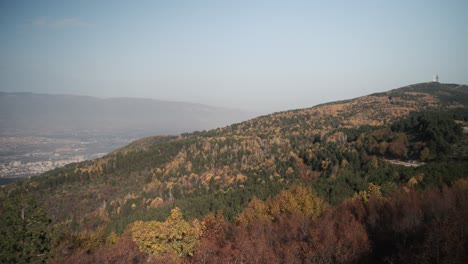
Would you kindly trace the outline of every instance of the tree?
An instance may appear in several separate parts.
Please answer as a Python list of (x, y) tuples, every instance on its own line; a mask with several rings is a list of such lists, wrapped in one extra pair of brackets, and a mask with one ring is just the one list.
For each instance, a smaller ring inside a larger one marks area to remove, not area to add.
[(45, 211), (34, 198), (20, 191), (19, 193), (7, 197), (3, 204), (3, 207), (0, 213), (0, 263), (42, 263), (47, 260), (50, 247), (49, 224), (49, 220)]
[(269, 213), (269, 205), (259, 199), (255, 197), (254, 197), (247, 206), (242, 213), (238, 215), (236, 219), (237, 223), (242, 224), (252, 224), (257, 222), (268, 223), (273, 220), (273, 218)]
[(430, 151), (428, 147), (426, 147), (421, 151), (420, 156), (420, 160), (423, 161), (427, 161), (430, 157)]
[(388, 151), (389, 151), (391, 155), (397, 158), (407, 158), (407, 153), (408, 151), (407, 146), (408, 142), (407, 137), (404, 133), (401, 133), (397, 134), (396, 139), (391, 142), (388, 147)]
[(132, 237), (142, 252), (150, 253), (155, 256), (161, 256), (174, 254), (180, 257), (183, 257), (192, 255), (202, 233), (202, 228), (200, 223), (196, 219), (191, 223), (183, 220), (181, 212), (179, 208), (174, 208), (165, 222), (151, 221), (146, 222), (138, 221), (132, 224), (131, 229)]
[(227, 224), (222, 213), (215, 214), (210, 212), (207, 216), (203, 217), (202, 221), (203, 227), (203, 233), (200, 239), (200, 242), (197, 247), (194, 255), (192, 261), (196, 263), (220, 263), (224, 261), (223, 257), (219, 254), (220, 249), (225, 245), (226, 239), (226, 232)]
[(275, 217), (278, 217), (281, 213), (296, 214), (303, 216), (307, 218), (312, 218), (320, 216), (322, 212), (326, 206), (323, 200), (320, 198), (309, 188), (301, 186), (295, 186), (289, 190), (283, 191), (275, 197), (275, 198), (269, 205), (271, 214)]

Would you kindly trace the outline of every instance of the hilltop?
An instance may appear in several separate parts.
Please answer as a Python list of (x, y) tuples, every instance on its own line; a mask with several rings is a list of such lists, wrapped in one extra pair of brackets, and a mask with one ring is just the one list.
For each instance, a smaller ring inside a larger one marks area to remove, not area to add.
[[(468, 86), (455, 84), (421, 83), (353, 99), (319, 105), (314, 107), (275, 113), (259, 117), (240, 123), (207, 131), (200, 131), (173, 136), (161, 136), (142, 138), (99, 159), (68, 165), (23, 182), (21, 188), (25, 188), (43, 203), (53, 224), (76, 234), (92, 234), (119, 235), (129, 231), (129, 227), (150, 220), (164, 221), (174, 207), (181, 208), (167, 219), (182, 214), (189, 220), (200, 219), (209, 213), (222, 212), (225, 220), (238, 223), (255, 221), (246, 216), (246, 206), (260, 212), (264, 208), (274, 208), (278, 195), (317, 197), (322, 201), (313, 206), (338, 206), (347, 199), (358, 196), (367, 201), (375, 193), (390, 197), (400, 188), (414, 188), (424, 189), (434, 186), (452, 186), (457, 180), (468, 176), (468, 163), (467, 136), (462, 129), (468, 126)], [(306, 186), (315, 193), (311, 194), (294, 186)], [(60, 242), (59, 248), (72, 241)], [(270, 212), (272, 220), (279, 216)], [(134, 243), (143, 239), (141, 233)], [(20, 187), (11, 186), (9, 192)], [(404, 164), (417, 164), (410, 167)]]

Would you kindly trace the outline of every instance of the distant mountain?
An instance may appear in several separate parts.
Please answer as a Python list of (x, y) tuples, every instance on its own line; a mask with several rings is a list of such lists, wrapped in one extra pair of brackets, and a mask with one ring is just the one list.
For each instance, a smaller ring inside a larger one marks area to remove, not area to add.
[(8, 93), (0, 92), (0, 132), (11, 131), (32, 131), (36, 133), (46, 131), (93, 131), (97, 133), (110, 134), (130, 133), (142, 136), (147, 135), (176, 134), (198, 130), (210, 129), (245, 120), (253, 116), (253, 114), (245, 111), (223, 108), (191, 103), (162, 101), (152, 99), (130, 98), (114, 98), (104, 99), (86, 96), (38, 94), (32, 93)]

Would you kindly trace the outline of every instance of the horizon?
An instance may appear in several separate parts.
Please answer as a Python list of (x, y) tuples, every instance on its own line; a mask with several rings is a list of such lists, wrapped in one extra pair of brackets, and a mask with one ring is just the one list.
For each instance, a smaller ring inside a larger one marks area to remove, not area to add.
[(254, 1), (241, 1), (233, 3), (210, 1), (193, 2), (185, 1), (166, 3), (148, 1), (132, 4), (119, 1), (111, 3), (43, 1), (39, 3), (27, 1), (0, 4), (0, 90), (7, 92), (24, 92), (88, 96), (100, 98), (142, 98), (174, 102), (185, 102), (265, 113), (310, 107), (322, 103), (352, 98), (431, 80), (434, 74), (438, 74), (443, 82), (468, 84), (468, 30), (464, 25), (468, 24), (468, 17), (464, 14), (468, 7), (468, 3), (463, 1), (416, 1), (409, 3), (402, 1), (385, 2), (365, 1), (354, 3), (335, 1), (325, 3), (296, 1), (286, 3)]
[[(208, 107), (213, 108), (217, 108), (229, 110), (234, 110), (246, 112), (260, 116), (265, 115), (272, 114), (277, 112), (292, 111), (302, 109), (310, 108), (324, 104), (330, 103), (337, 102), (344, 100), (354, 99), (359, 97), (371, 95), (375, 93), (384, 92), (402, 88), (414, 85), (429, 83), (435, 83), (434, 81), (430, 81), (426, 82), (421, 82), (409, 84), (399, 87), (394, 87), (372, 92), (372, 91), (368, 94), (356, 96), (351, 98), (346, 98), (333, 100), (324, 102), (320, 102), (316, 104), (299, 108), (289, 108), (272, 111), (263, 110), (252, 110), (248, 109), (225, 106), (219, 105), (211, 105), (202, 103), (186, 101), (180, 101), (162, 100), (157, 98), (139, 97), (131, 97), (127, 96), (123, 97), (105, 97), (89, 95), (79, 94), (59, 94), (36, 92), (24, 91), (12, 92), (4, 91), (0, 91), (0, 93), (13, 94), (31, 94), (36, 95), (59, 96), (65, 96), (88, 97), (101, 100), (116, 99), (128, 99), (147, 100), (163, 102), (170, 103), (175, 103), (190, 104)], [(437, 81), (436, 83), (442, 84), (449, 85), (454, 85), (467, 86), (468, 84), (460, 83), (447, 82), (443, 82)]]

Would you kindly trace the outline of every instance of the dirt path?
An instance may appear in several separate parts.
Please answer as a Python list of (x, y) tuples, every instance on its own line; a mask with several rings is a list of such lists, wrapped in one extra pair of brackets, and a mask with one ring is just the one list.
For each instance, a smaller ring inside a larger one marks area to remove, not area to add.
[(392, 164), (396, 165), (400, 165), (408, 167), (418, 167), (425, 164), (424, 162), (421, 162), (414, 160), (403, 161), (397, 160), (383, 159), (386, 161)]

